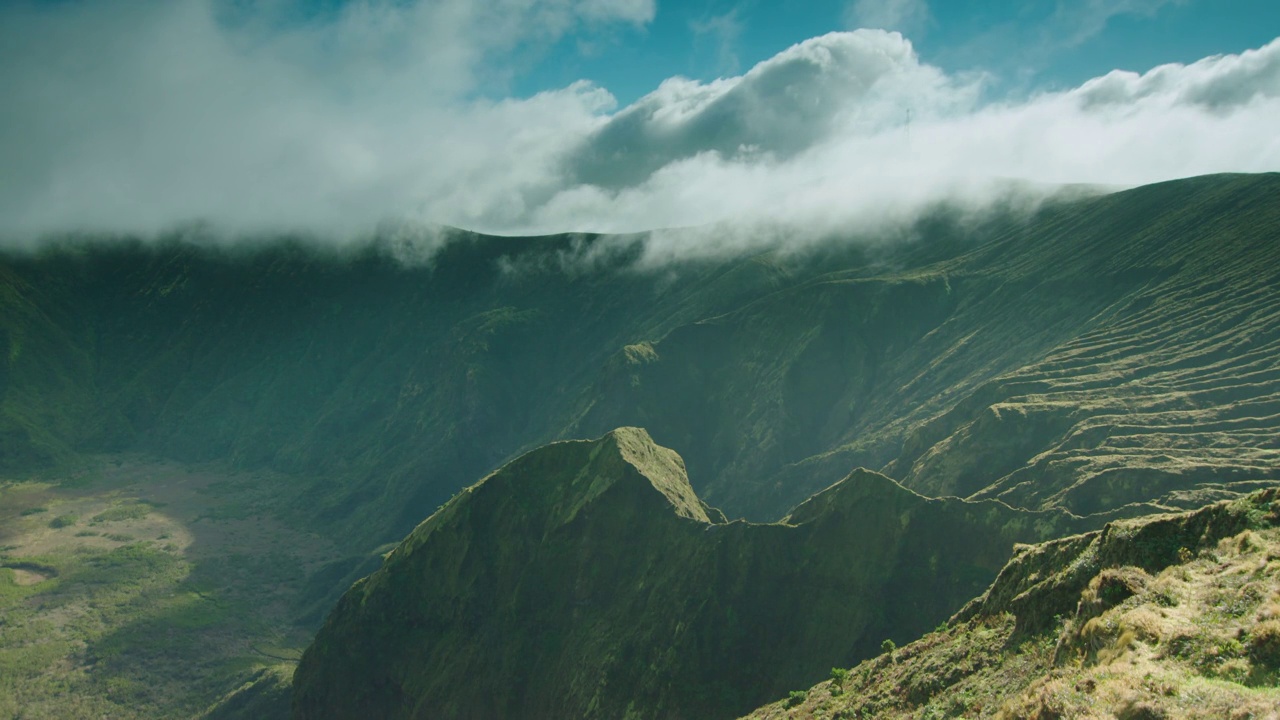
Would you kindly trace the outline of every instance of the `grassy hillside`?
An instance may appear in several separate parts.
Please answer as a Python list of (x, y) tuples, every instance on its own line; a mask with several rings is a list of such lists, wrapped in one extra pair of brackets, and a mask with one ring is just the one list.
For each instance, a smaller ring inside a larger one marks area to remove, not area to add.
[(1240, 500), (1213, 505), (1196, 512), (1116, 522), (1099, 531), (1021, 549), (986, 592), (934, 633), (847, 670), (833, 669), (829, 680), (751, 713), (752, 720), (807, 719), (990, 717), (1013, 719), (1081, 717), (1156, 718), (1273, 718), (1280, 703), (1280, 492), (1272, 488)]
[(93, 360), (85, 319), (66, 300), (61, 281), (33, 282), (20, 276), (0, 260), (0, 473), (19, 472), (37, 467), (47, 467), (75, 457), (79, 439), (101, 425), (95, 417), (91, 391)]
[(642, 430), (621, 429), (592, 442), (562, 442), (526, 454), (450, 501), (391, 553), (382, 568), (347, 592), (308, 650), (295, 675), (294, 717), (470, 718), (519, 717), (713, 718), (733, 716), (829, 667), (872, 655), (887, 636), (905, 640), (931, 627), (986, 584), (1008, 557), (1015, 540), (1056, 536), (1073, 528), (1066, 514), (1017, 511), (999, 503), (925, 499), (872, 472), (859, 471), (811, 499), (778, 524), (728, 523), (694, 496), (678, 455), (654, 444)]
[(996, 497), (1023, 507), (1064, 507), (1079, 515), (1185, 507), (1252, 486), (1231, 484), (1275, 478), (1280, 326), (1280, 175), (1186, 179), (1108, 196), (1050, 202), (1032, 215), (996, 211), (979, 220), (942, 209), (895, 239), (849, 238), (816, 248), (642, 269), (634, 265), (643, 238), (491, 238), (458, 233), (431, 262), (404, 263), (405, 249), (390, 241), (328, 251), (300, 240), (224, 248), (181, 241), (70, 243), (0, 260), (4, 363), (0, 364), (0, 461), (15, 471), (53, 463), (77, 450), (142, 449), (186, 460), (220, 459), (306, 477), (306, 506), (371, 546), (399, 537), (460, 487), (525, 450), (558, 438), (594, 436), (622, 425), (644, 426), (688, 460), (700, 493), (732, 515), (770, 521), (856, 466), (875, 467), (924, 494)]
[(527, 446), (554, 438), (579, 388), (614, 349), (638, 334), (660, 333), (662, 323), (689, 321), (691, 313), (728, 309), (744, 295), (768, 290), (785, 270), (755, 263), (699, 268), (679, 292), (658, 293), (658, 278), (609, 267), (576, 274), (543, 264), (582, 240), (573, 238), (507, 239), (458, 236), (430, 265), (407, 265), (378, 245), (338, 251), (291, 243), (223, 249), (174, 241), (151, 247), (128, 241), (73, 244), (0, 261), (7, 294), (5, 381), (0, 410), (11, 449), (3, 455), (14, 473), (54, 463), (69, 451), (138, 448), (188, 461), (225, 460), (241, 467), (269, 466), (302, 478), (308, 487), (307, 506), (372, 544), (399, 537), (453, 492)]

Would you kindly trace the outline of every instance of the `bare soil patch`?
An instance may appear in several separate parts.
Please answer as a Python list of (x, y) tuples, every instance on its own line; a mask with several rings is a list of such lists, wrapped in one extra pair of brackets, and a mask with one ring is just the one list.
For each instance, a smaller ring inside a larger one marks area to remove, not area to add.
[(32, 586), (49, 579), (50, 576), (41, 572), (19, 568), (12, 568), (14, 575), (14, 583), (20, 586)]

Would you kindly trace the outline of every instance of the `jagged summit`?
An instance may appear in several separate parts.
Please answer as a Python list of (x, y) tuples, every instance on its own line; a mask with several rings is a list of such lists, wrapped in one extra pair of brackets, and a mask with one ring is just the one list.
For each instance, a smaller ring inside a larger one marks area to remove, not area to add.
[(602, 439), (612, 445), (621, 458), (633, 466), (643, 476), (670, 502), (677, 515), (706, 522), (724, 521), (723, 515), (717, 510), (711, 509), (698, 498), (689, 482), (682, 458), (674, 451), (657, 445), (643, 428), (624, 427), (611, 432)]
[(781, 521), (786, 524), (799, 525), (838, 512), (855, 508), (859, 504), (890, 496), (914, 496), (927, 503), (929, 499), (914, 492), (886, 475), (864, 468), (856, 468), (846, 477), (813, 495), (797, 506)]
[(587, 508), (604, 501), (639, 502), (650, 512), (661, 512), (663, 505), (676, 516), (705, 523), (726, 522), (722, 513), (700, 501), (690, 486), (681, 457), (672, 450), (658, 446), (644, 429), (624, 426), (593, 440), (571, 440), (552, 443), (520, 456), (457, 495), (424, 522), (391, 554), (400, 558), (422, 543), (432, 532), (454, 520), (457, 513), (468, 510), (475, 502), (487, 507), (493, 502), (493, 512), (512, 512), (543, 525), (543, 534), (571, 523)]

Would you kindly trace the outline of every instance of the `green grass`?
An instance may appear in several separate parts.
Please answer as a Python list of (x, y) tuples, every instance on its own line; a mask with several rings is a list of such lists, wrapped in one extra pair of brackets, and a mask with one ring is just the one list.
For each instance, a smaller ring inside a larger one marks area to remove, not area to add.
[(138, 502), (118, 505), (95, 515), (90, 520), (91, 524), (97, 524), (105, 522), (112, 522), (145, 518), (151, 512), (152, 508), (150, 504)]
[[(102, 697), (105, 687), (119, 690), (109, 671), (100, 679), (61, 665), (66, 658), (86, 660), (91, 657), (96, 643), (109, 634), (114, 626), (125, 624), (138, 614), (147, 596), (178, 580), (181, 574), (180, 562), (142, 547), (125, 547), (115, 551), (39, 557), (39, 563), (58, 569), (58, 578), (6, 594), (0, 615), (5, 620), (0, 635), (0, 713), (50, 718), (65, 712), (113, 713), (128, 709)], [(60, 696), (68, 701), (65, 705), (56, 701)], [(75, 649), (83, 643), (85, 651)]]

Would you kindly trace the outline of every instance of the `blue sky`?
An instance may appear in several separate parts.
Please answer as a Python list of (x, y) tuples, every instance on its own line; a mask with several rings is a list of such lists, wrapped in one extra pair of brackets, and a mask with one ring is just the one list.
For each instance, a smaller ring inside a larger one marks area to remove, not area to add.
[(56, 0), (0, 0), (0, 243), (21, 243), (69, 229), (149, 233), (197, 220), (238, 233), (293, 229), (349, 238), (379, 228), (454, 226), (508, 234), (578, 231), (626, 232), (664, 227), (738, 227), (671, 252), (716, 252), (742, 243), (724, 238), (815, 237), (900, 224), (943, 199), (979, 209), (1008, 196), (1010, 183), (1046, 193), (1064, 183), (1122, 187), (1205, 173), (1280, 171), (1280, 3), (1275, 0), (1069, 0), (962, 2), (935, 0), (693, 0)]
[[(1071, 87), (1115, 69), (1144, 71), (1165, 63), (1189, 63), (1209, 55), (1231, 53), (1262, 46), (1280, 34), (1280, 3), (1273, 0), (1169, 0), (1093, 2), (1088, 0), (1036, 1), (994, 0), (959, 2), (914, 3), (924, 8), (923, 18), (907, 16), (905, 25), (887, 29), (904, 31), (923, 59), (953, 72), (970, 71), (991, 73), (998, 89), (1011, 93)], [(497, 83), (491, 91), (525, 95), (586, 78), (608, 89), (625, 105), (655, 88), (660, 81), (675, 74), (703, 80), (740, 73), (796, 43), (825, 33), (859, 26), (853, 3), (843, 0), (700, 0), (658, 3), (653, 20), (643, 27), (623, 26), (593, 37), (570, 36), (543, 53), (538, 64), (509, 84)]]

